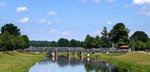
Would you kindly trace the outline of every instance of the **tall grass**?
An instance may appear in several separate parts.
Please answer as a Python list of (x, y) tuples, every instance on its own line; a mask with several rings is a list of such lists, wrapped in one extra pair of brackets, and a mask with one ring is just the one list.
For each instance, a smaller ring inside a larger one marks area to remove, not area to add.
[(0, 53), (0, 72), (28, 72), (28, 69), (37, 62), (44, 58), (45, 56), (41, 54), (29, 53), (14, 52), (9, 52), (7, 53)]
[(150, 72), (150, 55), (148, 54), (135, 53), (131, 53), (121, 54), (116, 53), (106, 54), (98, 53), (96, 54), (95, 54), (90, 57), (95, 58), (96, 58), (100, 60), (106, 61), (117, 65), (120, 66), (127, 68), (131, 70), (133, 70), (137, 72)]

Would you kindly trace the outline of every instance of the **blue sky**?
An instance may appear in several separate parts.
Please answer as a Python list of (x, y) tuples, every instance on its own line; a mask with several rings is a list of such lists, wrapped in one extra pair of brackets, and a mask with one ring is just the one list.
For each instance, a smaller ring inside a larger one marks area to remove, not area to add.
[(150, 28), (149, 30), (150, 24), (150, 0), (0, 0), (0, 27), (1, 27), (5, 24), (9, 23), (13, 23), (21, 29), (21, 33), (29, 36), (30, 40), (46, 40), (50, 41), (54, 40), (56, 41), (60, 38), (75, 39), (80, 40), (84, 40), (86, 35), (89, 34), (92, 36), (100, 35), (100, 33), (105, 25), (108, 29), (108, 31), (117, 23), (123, 22), (130, 30), (130, 35), (134, 33), (136, 31), (145, 31), (149, 36), (150, 34)]

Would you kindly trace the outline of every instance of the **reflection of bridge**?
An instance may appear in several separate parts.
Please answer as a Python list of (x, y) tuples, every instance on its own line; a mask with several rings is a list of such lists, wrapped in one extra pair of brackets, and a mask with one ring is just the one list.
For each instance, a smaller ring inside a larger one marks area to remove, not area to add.
[[(39, 65), (44, 65), (48, 64), (46, 65), (53, 63), (57, 64), (61, 67), (69, 66), (73, 66), (84, 65), (85, 69), (90, 71), (86, 71), (89, 72), (90, 72), (94, 70), (94, 72), (121, 72), (121, 71), (117, 71), (114, 69), (119, 69), (120, 70), (120, 68), (115, 68), (117, 67), (109, 63), (101, 61), (96, 60), (92, 60), (91, 58), (91, 60), (87, 60), (86, 58), (82, 60), (74, 58), (69, 59), (71, 60), (67, 59), (67, 57), (63, 56), (59, 56), (57, 60), (56, 61), (55, 57), (50, 57), (52, 56), (48, 57), (40, 62), (39, 61)], [(114, 70), (116, 71), (113, 71)]]

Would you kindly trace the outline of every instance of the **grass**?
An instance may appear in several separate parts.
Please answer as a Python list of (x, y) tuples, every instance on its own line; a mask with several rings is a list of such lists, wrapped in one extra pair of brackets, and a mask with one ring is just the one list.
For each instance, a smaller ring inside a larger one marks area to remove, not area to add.
[(97, 59), (109, 62), (113, 64), (115, 64), (119, 66), (121, 66), (127, 68), (131, 70), (133, 70), (137, 72), (150, 72), (150, 54), (135, 53), (130, 52), (130, 53), (121, 54), (117, 53), (113, 53), (107, 54), (103, 53), (102, 55), (102, 53), (98, 53), (91, 55), (91, 58), (97, 58)]
[(0, 51), (0, 72), (28, 72), (28, 69), (37, 62), (44, 58), (46, 56), (44, 54), (40, 54), (39, 52), (39, 54), (33, 53), (26, 53), (16, 52), (2, 53)]

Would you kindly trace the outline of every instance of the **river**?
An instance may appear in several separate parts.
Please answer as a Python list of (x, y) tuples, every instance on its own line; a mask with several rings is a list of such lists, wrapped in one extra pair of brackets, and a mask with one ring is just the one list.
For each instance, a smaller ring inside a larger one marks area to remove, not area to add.
[(83, 60), (75, 58), (68, 59), (68, 58), (64, 56), (60, 56), (56, 59), (55, 57), (48, 57), (37, 63), (29, 69), (29, 72), (132, 72), (128, 70), (128, 69), (120, 67), (117, 66), (103, 61), (94, 60), (88, 59), (90, 58), (82, 59)]

